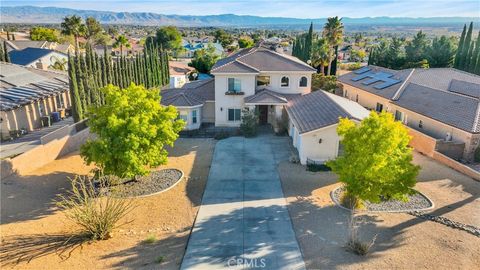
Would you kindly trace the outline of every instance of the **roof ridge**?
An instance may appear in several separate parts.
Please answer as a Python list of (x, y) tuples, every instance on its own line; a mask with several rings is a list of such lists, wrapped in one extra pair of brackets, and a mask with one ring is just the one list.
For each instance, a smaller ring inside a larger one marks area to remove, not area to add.
[(479, 98), (473, 97), (468, 95), (462, 94), (455, 92), (447, 90), (440, 89), (428, 86), (427, 86), (420, 84), (412, 82), (410, 82), (409, 85), (411, 84), (414, 85), (427, 88), (444, 93), (458, 96), (472, 99), (477, 100), (479, 100)]
[(247, 67), (248, 67), (256, 71), (260, 72), (260, 70), (258, 70), (258, 69), (247, 64), (243, 62), (238, 59), (235, 60), (230, 63), (230, 64), (234, 62), (237, 62), (246, 66)]
[(413, 68), (412, 69), (409, 74), (405, 79), (403, 82), (394, 94), (392, 98), (392, 100), (398, 100), (406, 87), (407, 83), (415, 71), (417, 69)]
[[(235, 53), (233, 53), (229, 56), (225, 57), (227, 58), (222, 58), (225, 59), (231, 57), (235, 60), (231, 61), (229, 61), (224, 64), (214, 68), (213, 67), (211, 71), (213, 71), (217, 69), (225, 66), (231, 64), (231, 63), (236, 61), (240, 56), (233, 57), (236, 55), (234, 54), (239, 54), (243, 51), (245, 51), (249, 49), (247, 48), (244, 49), (239, 51)], [(217, 62), (221, 60), (223, 59), (219, 59)]]
[(472, 130), (474, 132), (480, 132), (480, 102), (479, 100), (477, 107), (476, 114), (473, 125)]
[[(337, 101), (332, 98), (331, 97), (331, 96), (327, 94), (328, 92), (324, 90), (320, 89), (320, 90), (309, 93), (310, 94), (317, 92), (323, 91), (322, 92), (322, 94), (326, 96), (329, 99), (342, 111), (352, 118), (356, 118), (352, 115), (340, 105), (337, 102)], [(350, 100), (346, 99), (348, 100), (346, 101), (352, 101)]]
[[(266, 49), (265, 51), (269, 52), (270, 53), (281, 57), (288, 60), (293, 61), (298, 64), (301, 64), (303, 66), (308, 67), (313, 69), (313, 67), (312, 67), (298, 58), (293, 56), (290, 57), (290, 56), (283, 54), (277, 52), (272, 50)], [(298, 60), (295, 60), (296, 59)]]

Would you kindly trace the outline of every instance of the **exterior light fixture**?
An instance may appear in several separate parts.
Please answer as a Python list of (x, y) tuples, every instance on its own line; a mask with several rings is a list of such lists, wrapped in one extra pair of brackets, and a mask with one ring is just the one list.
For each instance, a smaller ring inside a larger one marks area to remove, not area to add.
[(320, 145), (322, 143), (322, 139), (320, 138), (318, 142)]

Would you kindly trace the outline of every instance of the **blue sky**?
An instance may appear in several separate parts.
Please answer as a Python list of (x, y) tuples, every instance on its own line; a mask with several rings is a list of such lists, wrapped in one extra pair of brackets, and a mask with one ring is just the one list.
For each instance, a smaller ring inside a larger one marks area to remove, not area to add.
[(242, 15), (271, 16), (301, 18), (322, 18), (330, 16), (353, 17), (377, 17), (381, 16), (400, 17), (451, 17), (455, 16), (470, 17), (480, 17), (480, 0), (356, 0), (248, 0), (232, 1), (222, 0), (203, 0), (199, 1), (187, 0), (176, 0), (172, 1), (162, 0), (122, 0), (118, 1), (108, 0), (91, 1), (93, 0), (77, 1), (20, 0), (14, 1), (7, 1), (1, 0), (1, 5), (5, 6), (28, 5), (65, 7), (69, 8), (114, 11), (143, 12), (151, 12), (165, 14), (194, 15), (204, 15), (232, 13)]

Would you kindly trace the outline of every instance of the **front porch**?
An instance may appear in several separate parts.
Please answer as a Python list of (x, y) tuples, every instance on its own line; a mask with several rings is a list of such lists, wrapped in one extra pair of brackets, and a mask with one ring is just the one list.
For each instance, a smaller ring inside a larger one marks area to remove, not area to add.
[(280, 94), (270, 90), (262, 90), (251, 96), (245, 97), (245, 106), (255, 111), (258, 116), (258, 122), (260, 126), (270, 125), (275, 132), (280, 132), (281, 121), (288, 121), (284, 108), (288, 103), (287, 98)]

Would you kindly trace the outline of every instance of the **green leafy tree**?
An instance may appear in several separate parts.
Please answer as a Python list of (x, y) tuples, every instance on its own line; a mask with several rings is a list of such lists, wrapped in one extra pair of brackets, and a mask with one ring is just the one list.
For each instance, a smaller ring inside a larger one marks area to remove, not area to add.
[(361, 49), (357, 50), (356, 49), (352, 49), (350, 53), (350, 60), (354, 62), (361, 62), (365, 59), (366, 55), (367, 55), (365, 51)]
[(441, 36), (440, 38), (436, 37), (433, 40), (431, 46), (427, 47), (426, 52), (426, 59), (428, 60), (429, 66), (433, 68), (448, 67), (452, 66), (456, 48), (453, 39), (445, 36)]
[(103, 29), (99, 21), (92, 17), (88, 17), (85, 24), (86, 28), (85, 33), (85, 37), (90, 41), (91, 41), (95, 40), (96, 37), (103, 32)]
[[(182, 46), (181, 47), (182, 42), (182, 38), (180, 33), (176, 27), (172, 26), (161, 27), (156, 33), (156, 37), (155, 40), (157, 44), (159, 47), (168, 51), (174, 51), (179, 50)], [(149, 45), (148, 43), (147, 46)]]
[(249, 48), (253, 46), (254, 44), (254, 43), (253, 39), (247, 36), (242, 36), (244, 37), (239, 38), (238, 43), (239, 47), (242, 48)]
[(414, 37), (411, 41), (409, 41), (405, 47), (406, 59), (407, 62), (418, 62), (424, 59), (426, 49), (429, 45), (428, 42), (426, 35), (421, 31), (419, 31)]
[(36, 41), (41, 41), (58, 42), (59, 40), (59, 34), (58, 30), (49, 28), (41, 27), (33, 27), (30, 31), (30, 39)]
[(372, 111), (369, 117), (365, 118), (360, 124), (356, 124), (350, 119), (341, 119), (336, 132), (342, 137), (341, 143), (344, 147), (344, 155), (326, 164), (339, 176), (339, 181), (345, 184), (347, 195), (352, 198), (374, 202), (379, 202), (382, 198), (389, 199), (406, 199), (406, 194), (411, 194), (420, 168), (412, 163), (412, 150), (408, 145), (410, 137), (406, 128), (399, 122), (395, 121), (392, 114), (385, 112), (378, 114)]
[(195, 51), (194, 56), (190, 64), (189, 62), (189, 65), (193, 67), (198, 71), (202, 73), (209, 73), (214, 64), (215, 64), (220, 57), (215, 51), (215, 47), (213, 45), (209, 44), (206, 48), (198, 50)]
[(164, 146), (172, 146), (178, 137), (178, 133), (183, 129), (185, 122), (177, 118), (178, 114), (177, 109), (171, 106), (165, 107), (160, 105), (160, 97), (158, 89), (149, 90), (142, 86), (138, 86), (132, 83), (128, 88), (124, 89), (110, 85), (102, 89), (105, 100), (105, 105), (97, 107), (91, 107), (88, 113), (89, 120), (88, 124), (92, 132), (98, 135), (96, 139), (87, 141), (81, 148), (81, 155), (88, 164), (95, 163), (105, 174), (131, 178), (137, 175), (144, 175), (149, 172), (148, 168), (155, 167), (166, 163), (168, 153)]
[(69, 17), (68, 16), (64, 18), (63, 22), (61, 23), (62, 33), (64, 35), (72, 35), (74, 36), (75, 44), (75, 49), (78, 53), (79, 45), (79, 40), (78, 42), (79, 37), (84, 36), (86, 32), (86, 28), (82, 21), (82, 18), (78, 16), (74, 15), (73, 15)]
[(325, 75), (322, 73), (312, 74), (312, 91), (323, 90), (333, 93), (336, 90), (337, 86), (337, 80), (336, 76), (330, 75)]
[(232, 36), (222, 29), (217, 29), (214, 34), (215, 40), (216, 42), (220, 42), (223, 47), (227, 47), (229, 45), (233, 42), (233, 40)]

